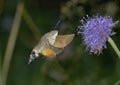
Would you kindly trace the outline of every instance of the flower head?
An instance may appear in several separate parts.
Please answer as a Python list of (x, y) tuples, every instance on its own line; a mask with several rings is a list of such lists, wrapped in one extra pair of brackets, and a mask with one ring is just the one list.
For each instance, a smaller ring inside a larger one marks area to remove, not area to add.
[(105, 17), (101, 16), (97, 15), (98, 16), (93, 16), (92, 18), (88, 17), (87, 19), (83, 18), (80, 22), (81, 22), (83, 26), (79, 26), (78, 29), (78, 34), (82, 34), (83, 38), (83, 44), (87, 45), (87, 48), (86, 48), (90, 53), (99, 54), (101, 53), (103, 48), (105, 48), (106, 44), (106, 41), (110, 35), (112, 31), (112, 28), (117, 22), (114, 23), (112, 20), (113, 19), (109, 16), (103, 16)]

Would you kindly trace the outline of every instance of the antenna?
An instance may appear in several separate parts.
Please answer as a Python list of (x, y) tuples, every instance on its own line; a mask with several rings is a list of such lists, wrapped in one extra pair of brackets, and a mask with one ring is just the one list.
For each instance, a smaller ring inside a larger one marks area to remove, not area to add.
[(62, 21), (63, 20), (59, 17), (56, 24), (54, 24), (56, 25), (52, 27), (52, 29), (57, 30), (59, 30), (59, 26), (61, 25)]

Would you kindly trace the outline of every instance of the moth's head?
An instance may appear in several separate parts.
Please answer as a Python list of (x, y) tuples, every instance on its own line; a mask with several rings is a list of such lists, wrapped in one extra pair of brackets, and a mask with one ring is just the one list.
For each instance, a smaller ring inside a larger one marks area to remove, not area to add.
[(33, 61), (38, 57), (40, 56), (38, 52), (37, 51), (33, 49), (30, 55), (29, 61), (28, 64), (29, 64)]

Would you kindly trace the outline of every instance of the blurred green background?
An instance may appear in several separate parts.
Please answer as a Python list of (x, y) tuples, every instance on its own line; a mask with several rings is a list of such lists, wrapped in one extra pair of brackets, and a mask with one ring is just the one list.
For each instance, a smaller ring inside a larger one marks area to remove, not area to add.
[[(85, 46), (81, 46), (82, 38), (82, 36), (76, 34), (74, 40), (66, 47), (64, 51), (55, 58), (50, 60), (46, 59), (47, 58), (41, 59), (39, 58), (29, 65), (28, 64), (29, 56), (33, 48), (38, 42), (40, 38), (43, 34), (53, 30), (55, 25), (59, 19), (59, 18), (63, 18), (61, 24), (56, 27), (55, 29), (59, 29), (59, 33), (61, 34), (76, 33), (77, 26), (79, 26), (82, 24), (78, 21), (80, 20), (85, 16), (88, 14), (90, 17), (97, 14), (98, 13), (101, 15), (109, 15), (114, 18), (112, 19), (115, 21), (119, 20), (120, 21), (120, 1), (118, 0), (62, 0), (20, 0), (0, 0), (0, 63), (2, 67), (0, 67), (0, 82), (1, 82), (4, 76), (4, 72), (2, 73), (2, 71), (4, 61), (8, 43), (10, 43), (10, 42), (9, 38), (12, 34), (11, 30), (13, 29), (13, 37), (16, 38), (15, 43), (14, 45), (14, 40), (11, 40), (13, 46), (10, 44), (10, 46), (11, 46), (7, 53), (11, 52), (10, 65), (8, 61), (7, 63), (6, 61), (5, 65), (9, 65), (8, 74), (5, 82), (6, 84), (4, 85), (120, 85), (120, 60), (108, 42), (107, 45), (107, 49), (103, 49), (103, 53), (100, 55), (94, 55), (89, 53), (85, 51)], [(120, 49), (120, 22), (112, 29), (117, 33), (111, 38), (115, 41), (115, 42), (119, 49)], [(25, 7), (19, 6), (21, 2), (25, 5), (23, 6)], [(17, 29), (18, 27), (18, 32), (15, 31), (14, 28)], [(21, 14), (20, 15), (20, 10), (22, 10)], [(16, 12), (18, 6), (18, 10), (16, 14)], [(10, 51), (13, 50), (13, 52)], [(2, 78), (1, 76), (3, 74)], [(5, 84), (0, 84), (3, 85)]]

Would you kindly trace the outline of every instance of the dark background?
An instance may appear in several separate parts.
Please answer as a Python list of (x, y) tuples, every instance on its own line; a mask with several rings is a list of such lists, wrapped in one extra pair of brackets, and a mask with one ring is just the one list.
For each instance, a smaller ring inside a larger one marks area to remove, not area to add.
[[(28, 64), (29, 56), (33, 48), (38, 42), (40, 38), (43, 34), (48, 32), (54, 29), (59, 29), (59, 33), (61, 34), (76, 33), (77, 26), (81, 25), (82, 24), (78, 21), (80, 20), (87, 15), (92, 16), (98, 14), (103, 16), (108, 15), (112, 16), (114, 21), (120, 20), (120, 1), (118, 0), (69, 0), (71, 1), (65, 0), (24, 0), (24, 7), (33, 21), (33, 23), (30, 22), (32, 24), (34, 23), (36, 27), (32, 27), (27, 23), (29, 23), (29, 18), (24, 18), (28, 16), (23, 15), (21, 20), (17, 37), (11, 60), (7, 78), (6, 85), (113, 85), (117, 84), (120, 80), (120, 60), (115, 52), (111, 46), (108, 42), (106, 44), (107, 48), (103, 49), (103, 53), (99, 55), (90, 54), (90, 53), (85, 51), (85, 46), (81, 46), (82, 38), (82, 36), (76, 34), (74, 39), (69, 46), (66, 47), (64, 51), (55, 58), (50, 60), (43, 58), (44, 59), (39, 58), (29, 65)], [(0, 0), (0, 53), (1, 67), (3, 64), (4, 58), (8, 41), (12, 27), (15, 15), (17, 4), (20, 3), (20, 0)], [(115, 42), (119, 49), (120, 49), (120, 21), (113, 29), (116, 33), (112, 38)], [(59, 18), (62, 18), (61, 24), (54, 28), (54, 27), (58, 20), (59, 22)], [(34, 31), (34, 29), (37, 29), (38, 31)]]

